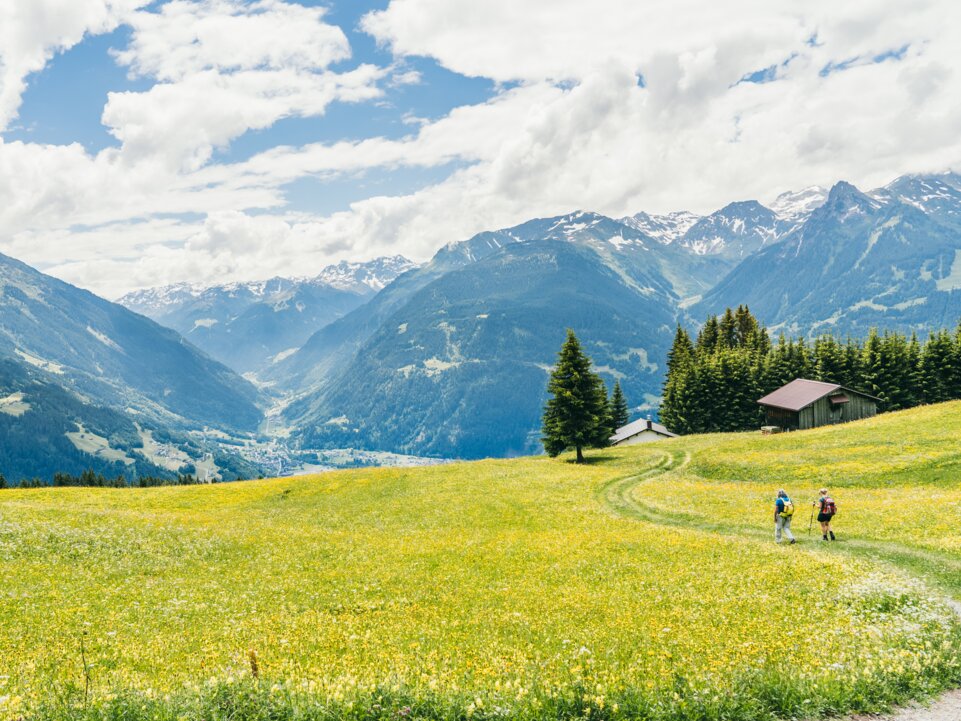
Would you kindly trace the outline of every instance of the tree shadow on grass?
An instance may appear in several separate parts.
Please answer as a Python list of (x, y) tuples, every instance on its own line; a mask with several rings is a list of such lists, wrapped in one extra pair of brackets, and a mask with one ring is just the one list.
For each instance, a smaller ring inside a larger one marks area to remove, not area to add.
[(584, 461), (578, 464), (574, 457), (565, 459), (565, 463), (572, 465), (579, 465), (584, 466), (601, 464), (615, 460), (615, 456), (611, 455), (593, 455), (589, 456), (585, 456)]

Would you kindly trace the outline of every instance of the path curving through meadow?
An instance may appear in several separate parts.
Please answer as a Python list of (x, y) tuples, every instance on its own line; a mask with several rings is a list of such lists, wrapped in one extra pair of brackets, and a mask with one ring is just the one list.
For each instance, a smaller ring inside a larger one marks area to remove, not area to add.
[[(688, 450), (664, 450), (660, 459), (642, 471), (612, 480), (600, 488), (598, 496), (602, 503), (616, 514), (657, 525), (685, 528), (726, 535), (748, 536), (759, 539), (770, 539), (771, 532), (758, 528), (746, 528), (723, 522), (712, 522), (690, 514), (666, 511), (638, 498), (637, 492), (641, 483), (682, 470), (691, 463), (692, 455)], [(863, 556), (899, 567), (907, 560), (916, 568), (927, 568), (933, 574), (947, 570), (961, 573), (961, 559), (946, 554), (890, 543), (852, 539), (840, 546), (828, 545), (823, 551)], [(961, 688), (942, 694), (929, 705), (914, 704), (888, 714), (851, 716), (847, 721), (961, 721)], [(961, 617), (961, 600), (943, 593), (945, 602)]]

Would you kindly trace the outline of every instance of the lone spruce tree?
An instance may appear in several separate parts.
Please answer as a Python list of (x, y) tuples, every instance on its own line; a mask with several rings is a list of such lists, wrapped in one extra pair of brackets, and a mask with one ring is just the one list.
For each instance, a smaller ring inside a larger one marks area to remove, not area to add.
[(605, 386), (600, 376), (591, 370), (591, 360), (584, 353), (574, 332), (568, 328), (567, 338), (560, 351), (557, 365), (551, 375), (548, 387), (551, 397), (547, 403), (543, 419), (543, 443), (548, 454), (553, 457), (570, 448), (575, 448), (577, 463), (584, 463), (583, 447), (605, 447), (609, 441), (610, 417)]
[(610, 434), (613, 435), (620, 428), (628, 424), (630, 419), (628, 404), (621, 387), (619, 381), (616, 381), (610, 400)]

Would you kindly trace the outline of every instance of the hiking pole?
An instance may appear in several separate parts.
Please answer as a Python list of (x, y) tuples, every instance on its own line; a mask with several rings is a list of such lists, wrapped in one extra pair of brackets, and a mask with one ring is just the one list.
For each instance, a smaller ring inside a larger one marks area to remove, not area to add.
[(810, 520), (809, 525), (809, 537), (811, 534), (813, 526), (814, 512), (814, 505), (812, 502), (812, 507)]

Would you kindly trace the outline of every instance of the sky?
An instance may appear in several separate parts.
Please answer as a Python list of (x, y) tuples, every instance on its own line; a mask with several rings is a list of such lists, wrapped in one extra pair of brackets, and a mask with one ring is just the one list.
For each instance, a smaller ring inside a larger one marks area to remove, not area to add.
[(781, 192), (846, 180), (868, 190), (903, 174), (961, 170), (961, 4), (952, 0), (726, 0), (484, 0), (0, 0), (0, 251), (111, 299), (133, 289), (186, 281), (203, 284), (314, 274), (329, 263), (398, 254), (425, 261), (442, 245), (491, 229), (581, 209), (612, 215), (683, 210), (706, 213), (738, 199), (772, 200)]

